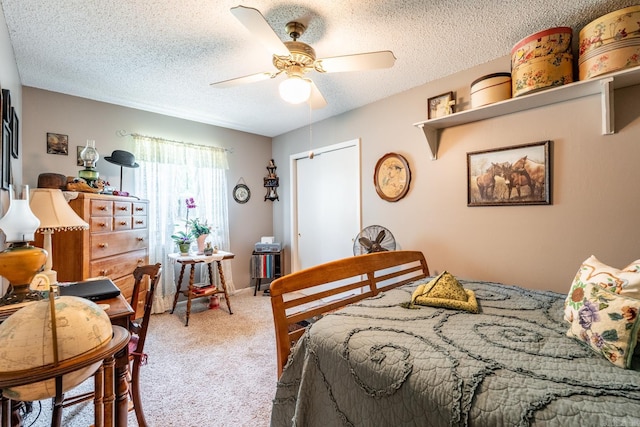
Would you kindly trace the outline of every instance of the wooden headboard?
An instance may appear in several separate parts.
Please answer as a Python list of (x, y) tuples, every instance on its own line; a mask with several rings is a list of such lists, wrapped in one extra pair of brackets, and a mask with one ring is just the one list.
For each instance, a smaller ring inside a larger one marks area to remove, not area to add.
[(277, 351), (278, 375), (279, 378), (288, 359), (291, 348), (303, 334), (305, 330), (305, 322), (310, 322), (327, 312), (332, 311), (351, 303), (376, 295), (380, 292), (397, 287), (429, 275), (428, 265), (421, 251), (386, 251), (340, 259), (299, 271), (274, 280), (270, 286), (270, 293), (274, 320)]

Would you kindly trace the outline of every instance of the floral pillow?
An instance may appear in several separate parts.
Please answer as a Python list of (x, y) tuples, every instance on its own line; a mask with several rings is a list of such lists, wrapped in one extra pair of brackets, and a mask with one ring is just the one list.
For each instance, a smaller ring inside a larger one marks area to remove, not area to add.
[(584, 297), (567, 333), (567, 335), (585, 343), (594, 351), (604, 357), (615, 365), (624, 368), (629, 368), (637, 340), (640, 323), (638, 315), (640, 307), (640, 300), (630, 298), (612, 293), (596, 284), (586, 283), (584, 290)]
[(570, 290), (564, 304), (564, 319), (571, 323), (577, 314), (577, 310), (582, 306), (583, 299), (585, 295), (585, 288), (588, 283), (596, 284), (600, 287), (614, 293), (638, 299), (640, 299), (640, 259), (635, 261), (621, 270), (605, 265), (593, 255), (586, 260), (582, 264), (575, 277)]

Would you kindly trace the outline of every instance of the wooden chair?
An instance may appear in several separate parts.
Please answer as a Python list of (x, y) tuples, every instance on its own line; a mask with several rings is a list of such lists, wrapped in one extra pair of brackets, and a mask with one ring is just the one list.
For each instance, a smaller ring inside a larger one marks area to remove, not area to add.
[(161, 276), (161, 263), (153, 265), (146, 265), (137, 267), (133, 273), (135, 280), (132, 296), (132, 307), (136, 306), (138, 294), (143, 280), (145, 276), (149, 276), (149, 284), (145, 300), (143, 317), (139, 319), (131, 319), (129, 328), (132, 337), (129, 343), (129, 354), (131, 378), (130, 385), (130, 394), (132, 405), (136, 415), (137, 422), (140, 427), (147, 427), (141, 401), (139, 379), (141, 366), (146, 364), (147, 356), (144, 352), (144, 346), (149, 323), (154, 295)]
[(270, 285), (270, 292), (276, 337), (278, 377), (281, 375), (293, 345), (302, 337), (308, 323), (327, 313), (338, 309), (346, 305), (428, 276), (429, 272), (427, 263), (421, 251), (385, 251), (336, 260), (293, 273), (274, 280)]
[[(161, 263), (139, 266), (134, 270), (133, 275), (135, 280), (130, 304), (133, 308), (137, 307), (141, 287), (146, 275), (150, 278), (146, 295), (143, 314), (141, 318), (136, 319), (134, 314), (129, 321), (129, 330), (131, 338), (128, 344), (130, 378), (129, 382), (130, 410), (134, 410), (139, 427), (147, 427), (141, 402), (139, 381), (140, 367), (146, 363), (147, 355), (143, 352), (151, 313), (151, 309), (156, 288), (161, 276)], [(85, 393), (70, 397), (65, 397), (62, 405), (54, 409), (53, 419), (60, 422), (62, 415), (61, 409), (96, 398), (95, 391)]]

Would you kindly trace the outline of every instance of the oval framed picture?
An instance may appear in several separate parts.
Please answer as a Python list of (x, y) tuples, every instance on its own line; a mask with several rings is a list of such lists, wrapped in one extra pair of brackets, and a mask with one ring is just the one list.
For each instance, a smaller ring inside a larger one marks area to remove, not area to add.
[(244, 204), (245, 203), (249, 200), (250, 196), (250, 190), (247, 185), (243, 184), (238, 184), (234, 187), (233, 192), (233, 196), (234, 200), (238, 203)]
[(375, 167), (374, 178), (374, 183), (376, 191), (381, 198), (390, 202), (395, 202), (403, 198), (408, 192), (411, 179), (411, 172), (407, 160), (402, 156), (396, 153), (388, 153), (379, 159)]

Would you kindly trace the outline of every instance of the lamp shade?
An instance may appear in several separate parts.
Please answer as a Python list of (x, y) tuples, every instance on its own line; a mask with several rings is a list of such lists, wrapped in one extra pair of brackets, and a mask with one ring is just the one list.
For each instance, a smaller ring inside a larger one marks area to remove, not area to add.
[(0, 220), (0, 228), (5, 234), (7, 243), (33, 241), (35, 232), (39, 226), (39, 220), (29, 208), (29, 190), (27, 185), (15, 187), (16, 193), (14, 198), (14, 191), (10, 191), (10, 204), (6, 214)]
[(69, 205), (60, 189), (50, 189), (38, 188), (32, 190), (30, 204), (31, 209), (35, 215), (40, 221), (40, 225), (37, 231), (42, 232), (46, 230), (57, 231), (66, 231), (88, 229), (89, 225), (77, 215)]
[(279, 88), (280, 96), (287, 102), (294, 104), (298, 104), (306, 101), (309, 99), (311, 92), (311, 85), (309, 81), (297, 75), (292, 75), (280, 83)]

